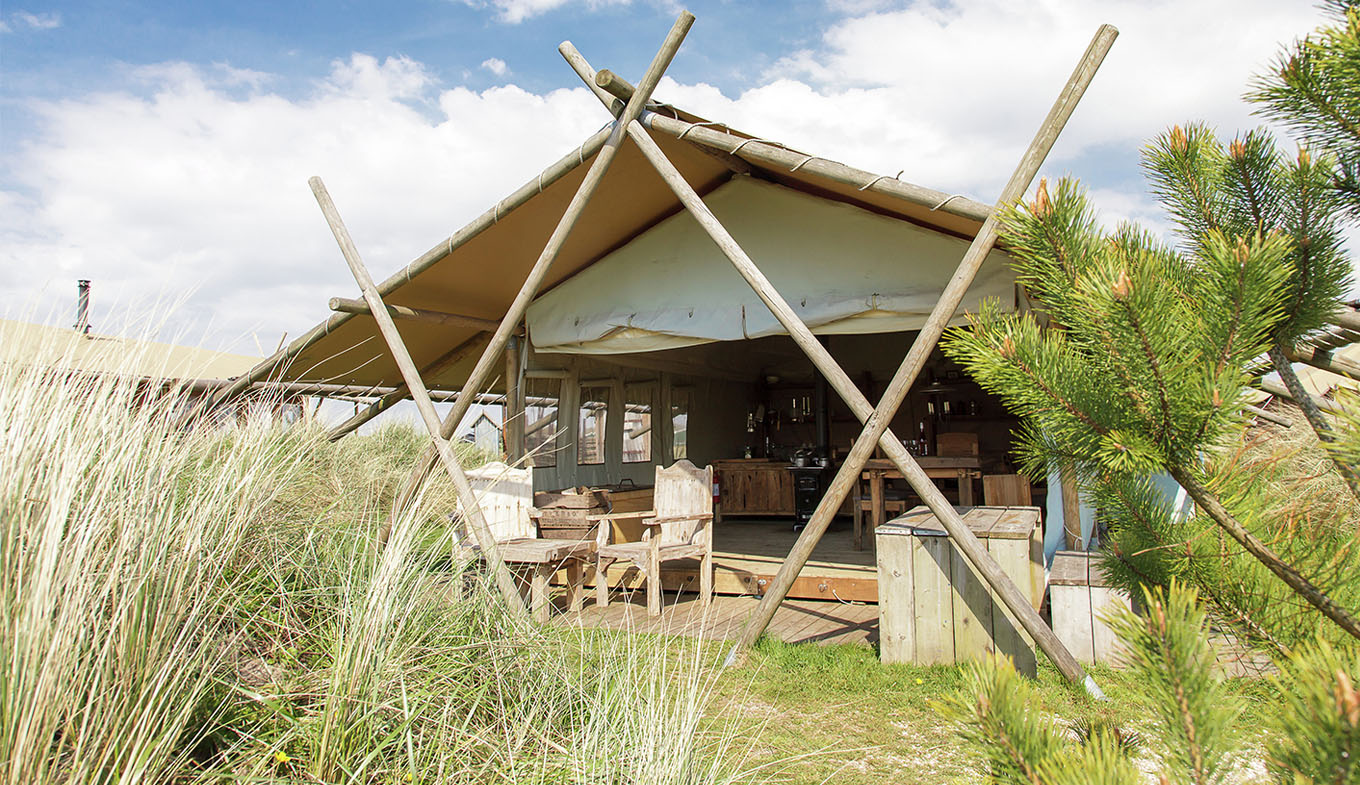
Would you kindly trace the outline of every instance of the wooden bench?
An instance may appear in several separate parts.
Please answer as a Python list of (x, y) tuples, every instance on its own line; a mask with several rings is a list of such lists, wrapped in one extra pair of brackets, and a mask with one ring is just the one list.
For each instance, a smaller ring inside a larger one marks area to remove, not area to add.
[[(943, 527), (927, 507), (921, 506), (875, 529), (878, 569), (880, 656), (884, 663), (950, 663), (986, 657), (993, 653), (1009, 657), (1020, 672), (1035, 675), (1037, 664), (1032, 640), (952, 542)], [(957, 507), (964, 521), (1011, 580), (1028, 596), (1036, 610), (1041, 604), (1044, 590), (1043, 547), (1038, 507)]]
[(593, 540), (566, 540), (521, 538), (498, 543), (502, 558), (511, 569), (525, 573), (531, 611), (535, 620), (541, 623), (548, 621), (550, 608), (549, 583), (555, 573), (565, 568), (567, 575), (567, 592), (569, 608), (572, 612), (579, 612), (582, 607), (584, 592), (584, 563), (594, 560), (595, 544)]

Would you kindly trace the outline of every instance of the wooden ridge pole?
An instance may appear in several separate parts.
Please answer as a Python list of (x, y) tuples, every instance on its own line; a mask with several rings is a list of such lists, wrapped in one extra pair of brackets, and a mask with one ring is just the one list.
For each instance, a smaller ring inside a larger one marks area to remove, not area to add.
[[(749, 172), (751, 164), (788, 171), (805, 170), (827, 180), (894, 197), (907, 202), (982, 223), (990, 214), (992, 207), (960, 195), (945, 193), (888, 177), (884, 177), (836, 162), (807, 155), (772, 142), (734, 134), (705, 125), (692, 123), (649, 110), (638, 119), (645, 127), (694, 144), (697, 149), (714, 154), (733, 170)], [(634, 87), (608, 69), (602, 69), (587, 83), (607, 107), (630, 94)], [(565, 58), (568, 53), (559, 49)], [(573, 57), (581, 59), (579, 52)]]
[[(487, 381), (496, 364), (502, 360), (501, 354), (512, 333), (519, 323), (552, 264), (600, 183), (621, 146), (628, 124), (638, 117), (696, 18), (687, 11), (682, 11), (648, 68), (634, 93), (610, 128), (608, 135), (547, 243), (501, 322), (444, 422), (441, 434), (446, 438), (451, 437), (471, 403), (472, 396)], [(435, 454), (428, 449), (409, 477), (393, 511), (394, 517), (402, 510), (433, 466)]]
[(495, 580), (507, 607), (515, 616), (524, 617), (527, 612), (514, 579), (501, 557), (498, 545), (484, 518), (479, 501), (448, 440), (441, 435), (439, 418), (418, 371), (391, 316), (388, 312), (332, 200), (320, 178), (313, 176), (308, 182), (349, 267), (364, 296), (420, 413), (421, 418), (456, 489), (467, 523)]
[[(875, 445), (879, 442), (946, 529), (958, 547), (1068, 679), (1085, 685), (1094, 695), (1101, 692), (996, 563), (912, 457), (888, 429), (889, 422), (997, 238), (994, 218), (985, 223), (894, 379), (900, 394), (891, 385), (877, 411), (721, 224), (639, 124), (627, 129), (646, 157), (740, 273), (866, 427), (773, 582), (728, 659), (731, 663), (761, 634), (807, 560)], [(1019, 199), (1114, 39), (1116, 31), (1108, 26), (1102, 27), (1003, 194)], [(578, 52), (567, 60), (588, 85), (594, 81)]]
[[(389, 409), (411, 396), (409, 390), (404, 382), (327, 433), (327, 439), (333, 443)], [(480, 334), (465, 341), (421, 369), (421, 377), (437, 374), (454, 365), (465, 357), (484, 340), (484, 336)], [(385, 543), (386, 537), (380, 535), (380, 541)]]
[[(606, 127), (587, 138), (584, 142), (491, 208), (377, 285), (380, 295), (387, 296), (419, 274), (429, 269), (454, 251), (492, 226), (510, 212), (516, 209), (571, 172), (599, 151), (609, 136), (610, 128)], [(295, 358), (325, 336), (353, 318), (357, 314), (341, 312), (332, 315), (233, 381), (214, 395), (210, 406), (218, 406), (241, 394), (253, 384), (279, 371)]]
[[(409, 320), (441, 325), (466, 327), (485, 332), (494, 331), (499, 324), (497, 320), (486, 319), (459, 314), (387, 304), (387, 312), (395, 319)], [(329, 300), (329, 307), (332, 311), (366, 316), (371, 314), (367, 305), (362, 299), (334, 297)]]

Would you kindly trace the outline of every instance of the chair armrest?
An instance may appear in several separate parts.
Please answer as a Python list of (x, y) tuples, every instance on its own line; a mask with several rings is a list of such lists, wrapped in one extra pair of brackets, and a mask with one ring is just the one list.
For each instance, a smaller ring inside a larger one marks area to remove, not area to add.
[(712, 513), (696, 513), (692, 514), (658, 517), (650, 517), (643, 520), (643, 525), (648, 526), (657, 526), (672, 523), (676, 523), (692, 521), (711, 521), (714, 517)]
[(648, 510), (643, 511), (608, 513), (592, 515), (586, 515), (588, 521), (609, 521), (623, 519), (654, 516), (656, 511)]

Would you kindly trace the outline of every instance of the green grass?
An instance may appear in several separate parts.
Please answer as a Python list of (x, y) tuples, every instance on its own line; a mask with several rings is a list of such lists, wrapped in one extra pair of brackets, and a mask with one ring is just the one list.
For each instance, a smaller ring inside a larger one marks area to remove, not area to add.
[[(714, 713), (743, 717), (743, 733), (753, 744), (752, 763), (769, 762), (784, 781), (804, 783), (974, 783), (984, 781), (977, 756), (958, 739), (956, 729), (942, 719), (935, 704), (964, 687), (962, 666), (881, 665), (875, 648), (864, 644), (820, 646), (761, 639), (746, 666), (717, 685)], [(1138, 683), (1121, 670), (1097, 665), (1089, 670), (1110, 698), (1098, 703), (1066, 683), (1054, 667), (1042, 660), (1035, 684), (1044, 714), (1066, 724), (1099, 719), (1132, 729), (1145, 727), (1152, 706)], [(1252, 727), (1260, 727), (1279, 694), (1268, 680), (1233, 679), (1229, 684), (1230, 692), (1250, 699), (1244, 720)]]

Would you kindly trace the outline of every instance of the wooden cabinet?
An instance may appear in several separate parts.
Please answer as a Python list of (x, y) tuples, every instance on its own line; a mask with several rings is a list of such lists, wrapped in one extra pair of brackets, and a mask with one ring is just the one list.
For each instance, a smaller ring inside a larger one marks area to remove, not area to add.
[(712, 462), (719, 477), (721, 515), (726, 516), (757, 515), (793, 516), (794, 511), (794, 488), (792, 475), (787, 469), (788, 463), (754, 459), (732, 459)]

